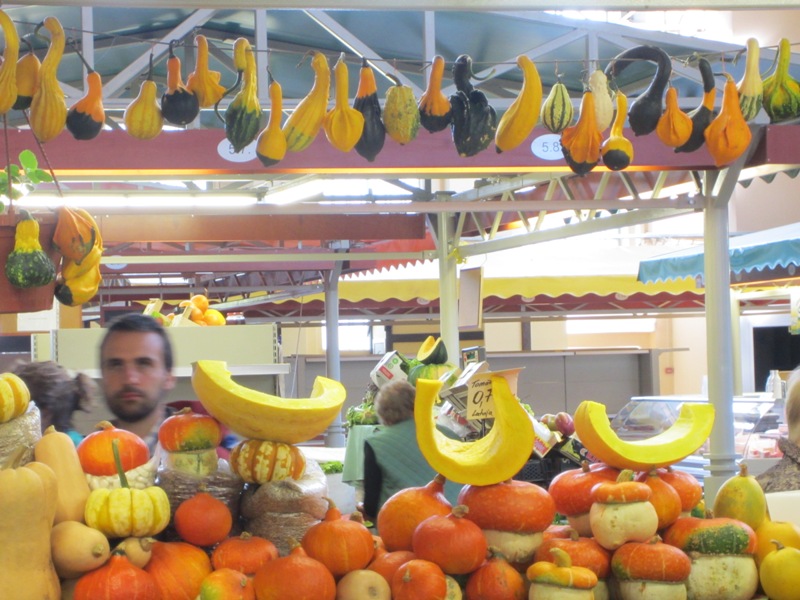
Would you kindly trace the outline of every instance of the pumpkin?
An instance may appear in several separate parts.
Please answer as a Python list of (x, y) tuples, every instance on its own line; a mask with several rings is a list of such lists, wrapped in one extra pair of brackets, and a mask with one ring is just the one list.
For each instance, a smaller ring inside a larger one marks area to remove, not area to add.
[(320, 562), (308, 556), (302, 546), (295, 540), (290, 541), (291, 550), (288, 555), (268, 562), (257, 570), (253, 580), (256, 593), (258, 600), (284, 600), (288, 598), (295, 600), (335, 600), (336, 594), (336, 582), (330, 571)]
[(463, 486), (458, 497), (458, 503), (470, 508), (465, 517), (475, 523), (482, 529), (489, 546), (494, 546), (510, 563), (527, 562), (533, 555), (543, 538), (543, 532), (552, 522), (556, 513), (555, 502), (548, 492), (539, 486), (530, 482), (511, 480), (488, 486)]
[(238, 536), (230, 537), (222, 541), (215, 547), (211, 556), (212, 565), (215, 569), (228, 568), (242, 572), (249, 576), (255, 575), (256, 570), (269, 561), (278, 558), (279, 554), (276, 546), (270, 541), (262, 537), (254, 536), (248, 532), (243, 532)]
[(55, 523), (59, 523), (63, 521), (83, 521), (86, 503), (91, 492), (89, 485), (83, 472), (74, 442), (66, 433), (56, 431), (55, 427), (51, 425), (44, 432), (41, 438), (34, 446), (34, 459), (45, 464), (52, 468), (57, 477), (58, 485), (58, 493)]
[(766, 595), (772, 600), (791, 600), (797, 597), (800, 586), (800, 549), (793, 547), (786, 547), (778, 541), (773, 542), (775, 550), (767, 555), (763, 560), (759, 572), (760, 583)]
[(102, 421), (96, 426), (98, 430), (89, 434), (79, 443), (77, 450), (82, 469), (87, 475), (110, 476), (118, 474), (114, 453), (111, 442), (116, 439), (120, 462), (123, 470), (127, 472), (148, 462), (149, 458), (149, 450), (145, 442), (137, 435), (129, 431), (117, 428), (107, 421)]
[(400, 566), (409, 561), (418, 557), (410, 550), (398, 550), (390, 552), (377, 547), (374, 559), (370, 563), (367, 568), (378, 573), (390, 584), (395, 573)]
[(175, 530), (182, 539), (197, 546), (213, 546), (226, 538), (230, 532), (233, 522), (231, 511), (227, 504), (208, 493), (205, 486), (201, 483), (199, 489), (193, 496), (182, 501), (175, 511), (173, 522)]
[(636, 477), (637, 481), (645, 483), (651, 490), (651, 495), (649, 501), (655, 508), (658, 519), (658, 524), (657, 529), (662, 530), (675, 522), (681, 514), (681, 499), (677, 491), (667, 483), (663, 481), (657, 471), (654, 470), (646, 473), (641, 473)]
[(486, 538), (478, 525), (465, 518), (470, 509), (466, 505), (456, 505), (449, 514), (432, 516), (420, 523), (413, 533), (412, 542), (413, 552), (421, 559), (433, 562), (440, 566), (446, 574), (459, 575), (470, 573), (479, 567), (485, 559), (488, 548)]
[(342, 517), (341, 513), (332, 500), (328, 499), (329, 507), (323, 520), (311, 526), (303, 536), (301, 543), (308, 556), (321, 562), (336, 577), (340, 577), (353, 570), (365, 568), (373, 558), (375, 549), (372, 535), (368, 528), (362, 523)]
[(739, 473), (726, 480), (719, 489), (714, 499), (712, 512), (715, 517), (725, 517), (742, 521), (755, 531), (767, 517), (767, 506), (766, 497), (760, 485), (754, 476), (750, 475), (746, 464), (741, 462)]
[(576, 530), (570, 528), (566, 529), (566, 537), (559, 537), (555, 535), (546, 538), (538, 548), (533, 558), (534, 562), (545, 561), (555, 562), (555, 558), (550, 551), (551, 548), (559, 548), (568, 554), (572, 565), (584, 567), (594, 572), (598, 579), (598, 583), (595, 589), (595, 599), (608, 598), (609, 594), (606, 580), (609, 578), (610, 572), (611, 553), (600, 545), (594, 538), (579, 536)]
[(611, 560), (611, 568), (619, 584), (622, 600), (639, 600), (655, 597), (667, 599), (672, 598), (686, 598), (685, 582), (689, 576), (692, 567), (690, 558), (681, 550), (664, 543), (656, 536), (647, 542), (628, 542), (615, 551)]
[(215, 448), (219, 445), (222, 439), (222, 432), (219, 422), (209, 415), (194, 412), (190, 407), (185, 407), (163, 421), (158, 430), (158, 439), (162, 448), (168, 452), (187, 451)]
[(30, 392), (23, 379), (13, 373), (8, 372), (0, 374), (0, 423), (7, 423), (13, 419), (22, 415), (27, 411), (31, 398)]
[(755, 531), (757, 541), (757, 545), (755, 553), (756, 564), (760, 565), (768, 554), (776, 550), (775, 541), (779, 542), (784, 546), (800, 549), (800, 527), (791, 522), (775, 521), (767, 519)]
[(101, 532), (78, 521), (63, 521), (53, 526), (50, 539), (52, 560), (59, 577), (63, 579), (71, 579), (76, 578), (87, 572), (100, 567), (110, 558), (111, 550), (108, 538)]
[(703, 498), (703, 488), (695, 476), (685, 471), (668, 467), (665, 469), (658, 469), (657, 472), (661, 480), (673, 487), (679, 495), (681, 502), (681, 508), (682, 516), (687, 516), (700, 503)]
[(252, 580), (242, 573), (233, 569), (227, 568), (221, 568), (210, 573), (202, 580), (198, 596), (198, 600), (216, 600), (223, 598), (226, 600), (256, 600), (254, 588)]
[(449, 513), (452, 507), (444, 495), (444, 488), (445, 478), (438, 474), (430, 482), (423, 486), (407, 488), (397, 492), (386, 501), (377, 515), (376, 524), (377, 531), (385, 546), (388, 551), (407, 550), (412, 550), (412, 538), (415, 528), (426, 518), (433, 515), (445, 515)]
[(167, 88), (161, 98), (161, 111), (163, 116), (167, 121), (176, 125), (186, 125), (195, 119), (199, 115), (200, 105), (198, 96), (183, 84), (181, 69), (181, 60), (174, 52), (174, 45), (177, 41), (173, 40), (169, 42), (169, 54), (167, 62)]
[(10, 459), (9, 464), (0, 470), (0, 535), (0, 580), (6, 590), (13, 590), (14, 600), (55, 600), (60, 597), (59, 580), (51, 560), (50, 538), (56, 509), (57, 489), (56, 474), (44, 463), (31, 462), (23, 466), (17, 464), (25, 453), (24, 448), (19, 448)]
[(388, 582), (379, 574), (370, 570), (361, 569), (348, 572), (337, 582), (336, 600), (391, 600), (391, 588)]
[(593, 502), (590, 512), (590, 524), (593, 535), (599, 544), (609, 550), (614, 550), (629, 541), (647, 541), (656, 533), (658, 525), (658, 517), (655, 507), (649, 502), (653, 491), (645, 484), (633, 480), (634, 474), (629, 470), (622, 470), (616, 482), (602, 482), (595, 485), (591, 491)]
[(161, 600), (195, 600), (204, 579), (212, 570), (210, 560), (203, 550), (185, 542), (165, 542), (157, 541), (153, 544), (151, 557), (144, 569), (154, 578)]
[(426, 88), (420, 98), (418, 105), (420, 116), (420, 125), (430, 133), (434, 133), (446, 129), (452, 120), (452, 109), (449, 99), (442, 91), (442, 83), (445, 66), (445, 59), (437, 54), (432, 61)]
[(489, 558), (480, 567), (470, 574), (465, 588), (467, 600), (525, 600), (527, 593), (527, 586), (521, 574), (513, 567), (509, 563), (497, 548), (489, 547)]
[(232, 450), (229, 457), (229, 461), (232, 470), (246, 482), (259, 484), (286, 479), (300, 479), (305, 471), (305, 457), (298, 447), (286, 443), (250, 439), (239, 442)]
[(119, 440), (113, 439), (111, 443), (120, 481), (120, 487), (115, 489), (97, 488), (90, 493), (86, 503), (84, 516), (86, 524), (97, 529), (111, 538), (151, 536), (163, 531), (170, 522), (170, 506), (169, 499), (162, 487), (150, 486), (143, 489), (130, 489), (127, 478), (122, 469), (119, 453)]
[(594, 572), (587, 568), (573, 565), (568, 554), (559, 548), (551, 548), (550, 551), (554, 558), (554, 562), (546, 561), (536, 561), (526, 569), (526, 577), (531, 581), (530, 598), (538, 600), (560, 600), (564, 599), (585, 600), (594, 600), (593, 590), (596, 586), (598, 579)]
[(566, 517), (570, 526), (577, 531), (579, 535), (588, 537), (592, 535), (589, 523), (589, 513), (592, 503), (591, 490), (593, 486), (602, 481), (615, 481), (619, 475), (619, 470), (601, 463), (590, 464), (583, 460), (580, 468), (563, 471), (555, 476), (548, 487), (548, 491), (554, 501), (557, 512)]
[(752, 137), (752, 133), (742, 113), (736, 83), (730, 73), (724, 73), (726, 80), (723, 92), (722, 107), (719, 113), (703, 132), (708, 150), (714, 159), (716, 166), (720, 167), (730, 164), (745, 152), (749, 145)]
[(445, 600), (448, 592), (448, 586), (445, 574), (436, 563), (422, 559), (413, 559), (400, 567), (393, 577), (391, 588), (393, 600)]
[(158, 600), (162, 598), (152, 576), (140, 568), (132, 564), (123, 553), (114, 553), (106, 564), (84, 575), (78, 580), (74, 590), (74, 600)]

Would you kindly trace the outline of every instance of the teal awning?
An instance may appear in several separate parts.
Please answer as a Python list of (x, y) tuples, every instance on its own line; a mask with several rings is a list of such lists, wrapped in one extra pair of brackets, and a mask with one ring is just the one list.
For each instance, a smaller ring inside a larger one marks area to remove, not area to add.
[[(800, 222), (756, 232), (730, 237), (729, 249), (731, 276), (733, 282), (754, 278), (746, 275), (757, 275), (761, 278), (779, 278), (795, 276), (795, 270), (800, 264)], [(704, 245), (693, 247), (641, 261), (639, 265), (638, 280), (644, 283), (691, 277), (700, 280), (704, 280)]]

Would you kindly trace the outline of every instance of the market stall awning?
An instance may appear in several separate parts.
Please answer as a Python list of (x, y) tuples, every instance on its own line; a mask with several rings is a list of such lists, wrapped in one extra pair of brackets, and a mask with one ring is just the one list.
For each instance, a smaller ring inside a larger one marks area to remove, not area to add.
[[(729, 238), (729, 249), (731, 279), (732, 283), (771, 279), (782, 279), (795, 276), (796, 269), (800, 264), (800, 222), (779, 227)], [(699, 245), (691, 248), (640, 261), (638, 280), (645, 283), (690, 278), (700, 281), (704, 280), (704, 245)]]

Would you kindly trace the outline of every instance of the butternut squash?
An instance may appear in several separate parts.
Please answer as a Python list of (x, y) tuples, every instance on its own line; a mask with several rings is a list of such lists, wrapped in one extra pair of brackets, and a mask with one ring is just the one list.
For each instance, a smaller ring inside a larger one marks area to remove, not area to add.
[(50, 540), (52, 560), (57, 574), (64, 579), (73, 579), (89, 571), (100, 567), (109, 559), (111, 551), (108, 538), (101, 532), (78, 521), (62, 521), (53, 527)]
[(74, 442), (66, 433), (56, 431), (54, 426), (49, 426), (45, 431), (41, 438), (34, 447), (34, 456), (36, 460), (47, 465), (53, 470), (57, 477), (58, 495), (56, 503), (55, 523), (66, 521), (74, 521), (83, 522), (86, 502), (91, 491), (80, 462)]
[(32, 462), (20, 467), (16, 464), (24, 453), (25, 448), (21, 448), (8, 467), (0, 470), (0, 567), (0, 578), (4, 591), (13, 590), (14, 600), (60, 600), (60, 583), (51, 560), (50, 538), (56, 506), (57, 490), (56, 476), (52, 469), (43, 463)]

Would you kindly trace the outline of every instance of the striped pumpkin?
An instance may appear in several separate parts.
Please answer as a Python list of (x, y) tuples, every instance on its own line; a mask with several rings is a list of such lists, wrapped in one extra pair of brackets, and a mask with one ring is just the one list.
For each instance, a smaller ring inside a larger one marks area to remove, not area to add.
[(242, 441), (232, 449), (229, 459), (232, 470), (246, 482), (259, 484), (286, 479), (299, 479), (304, 474), (306, 462), (303, 453), (294, 445), (278, 442), (251, 439)]
[(29, 389), (23, 380), (15, 374), (8, 372), (0, 374), (0, 423), (5, 423), (25, 413), (31, 400)]

